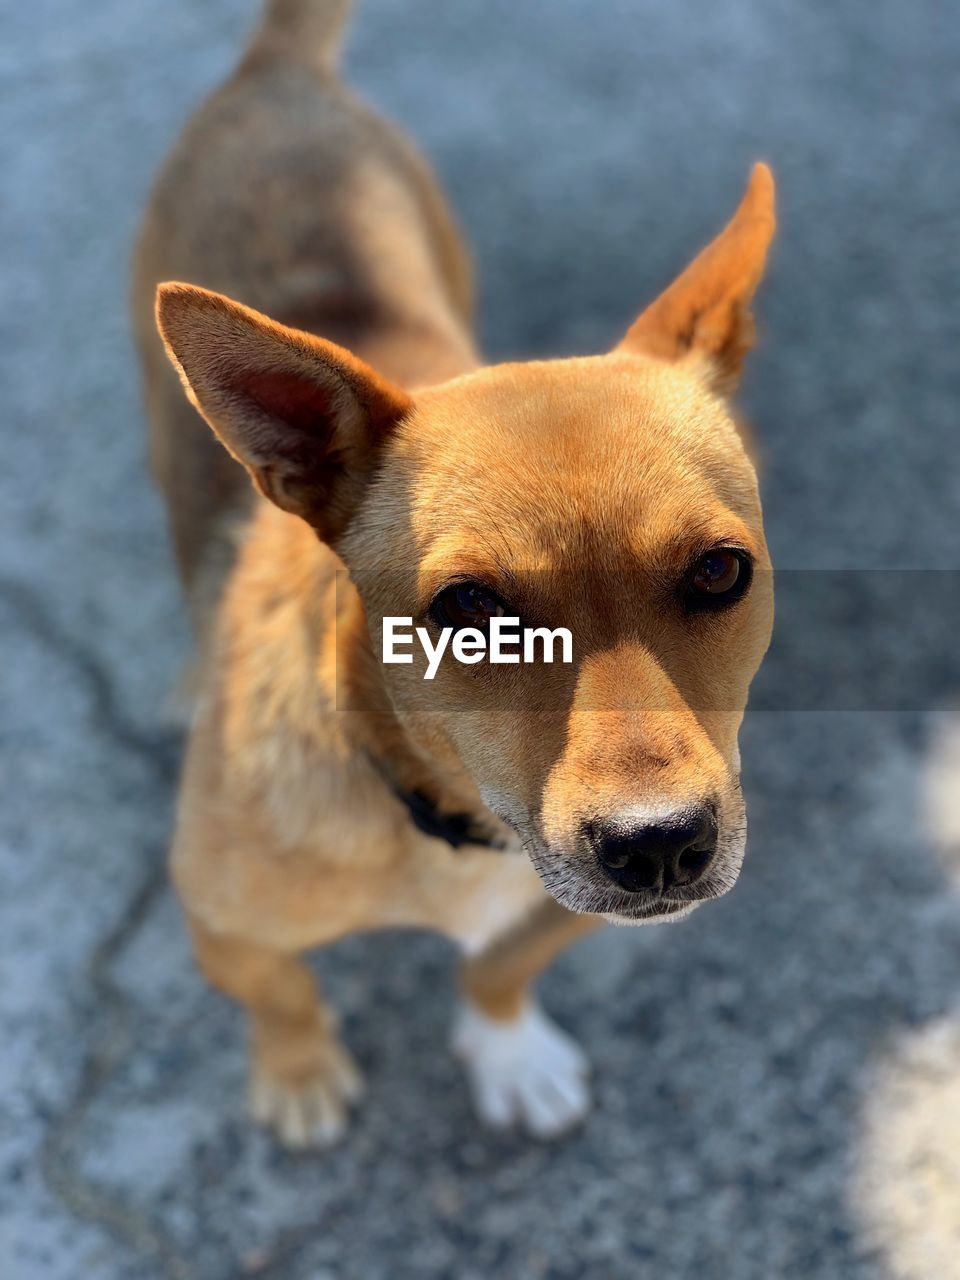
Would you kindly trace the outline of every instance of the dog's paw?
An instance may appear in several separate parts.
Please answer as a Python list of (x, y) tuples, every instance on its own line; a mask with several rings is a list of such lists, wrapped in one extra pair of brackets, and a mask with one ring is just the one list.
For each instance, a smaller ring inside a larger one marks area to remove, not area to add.
[(326, 1047), (322, 1062), (309, 1076), (296, 1082), (285, 1080), (262, 1067), (255, 1067), (251, 1077), (249, 1102), (252, 1118), (258, 1123), (270, 1128), (284, 1146), (297, 1150), (328, 1147), (337, 1142), (346, 1131), (349, 1109), (362, 1095), (363, 1083), (359, 1070), (348, 1052), (337, 1042)]
[(499, 1129), (518, 1124), (538, 1138), (556, 1137), (574, 1127), (586, 1116), (590, 1105), (587, 1058), (573, 1040), (557, 1027), (537, 1005), (529, 1004), (517, 1020), (505, 1023), (489, 1019), (474, 1006), (462, 1005), (453, 1031), (453, 1052), (464, 1062), (477, 1112), (484, 1122)]

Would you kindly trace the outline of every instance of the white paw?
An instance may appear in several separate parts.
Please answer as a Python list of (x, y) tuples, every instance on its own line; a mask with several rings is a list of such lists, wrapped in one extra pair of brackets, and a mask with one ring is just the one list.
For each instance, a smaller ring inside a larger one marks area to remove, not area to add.
[(558, 1028), (536, 1004), (528, 1005), (516, 1021), (502, 1022), (489, 1019), (473, 1005), (463, 1004), (454, 1027), (452, 1045), (454, 1053), (464, 1062), (477, 1112), (483, 1122), (497, 1128), (519, 1125), (541, 1139), (557, 1136), (578, 1124), (589, 1111), (588, 1065), (585, 1056), (573, 1040)]
[(362, 1077), (349, 1054), (340, 1046), (332, 1046), (322, 1070), (303, 1082), (288, 1083), (262, 1071), (255, 1072), (251, 1079), (249, 1104), (252, 1117), (256, 1122), (272, 1129), (282, 1144), (288, 1148), (329, 1147), (338, 1141), (346, 1131), (349, 1107), (359, 1099), (363, 1091)]

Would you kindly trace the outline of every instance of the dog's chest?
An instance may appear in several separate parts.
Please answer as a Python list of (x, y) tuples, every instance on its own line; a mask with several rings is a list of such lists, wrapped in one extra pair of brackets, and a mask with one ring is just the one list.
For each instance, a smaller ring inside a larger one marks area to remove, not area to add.
[(495, 939), (525, 918), (544, 897), (545, 891), (539, 877), (524, 854), (500, 854), (502, 866), (489, 873), (473, 899), (456, 919), (454, 936), (466, 954), (476, 954), (492, 943)]
[(393, 902), (397, 915), (405, 917), (403, 923), (414, 923), (434, 928), (452, 939), (469, 955), (478, 953), (525, 918), (546, 896), (546, 892), (528, 857), (522, 851), (497, 851), (467, 846), (454, 850), (439, 841), (431, 840), (418, 853), (416, 874), (405, 883), (404, 902)]

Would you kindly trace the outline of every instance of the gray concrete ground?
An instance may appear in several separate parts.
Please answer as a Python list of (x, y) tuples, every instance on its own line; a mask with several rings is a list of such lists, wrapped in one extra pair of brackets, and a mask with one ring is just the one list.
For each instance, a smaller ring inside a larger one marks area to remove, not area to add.
[[(914, 637), (957, 596), (953, 575), (914, 575), (875, 627), (854, 602), (831, 626), (793, 601), (744, 737), (752, 825), (749, 858), (737, 892), (678, 927), (605, 933), (562, 960), (544, 986), (547, 1004), (593, 1051), (597, 1112), (580, 1134), (552, 1148), (476, 1131), (460, 1075), (443, 1050), (451, 998), (448, 947), (433, 938), (390, 935), (346, 943), (318, 961), (344, 1013), (346, 1034), (369, 1076), (371, 1095), (346, 1145), (322, 1159), (284, 1157), (243, 1120), (241, 1021), (197, 979), (161, 866), (179, 745), (160, 708), (186, 644), (157, 501), (148, 487), (124, 304), (128, 247), (149, 178), (189, 107), (228, 67), (252, 13), (250, 0), (168, 0), (164, 5), (40, 0), (6, 7), (0, 22), (0, 378), (2, 382), (2, 894), (0, 898), (0, 1274), (7, 1280), (281, 1277), (285, 1280), (516, 1277), (656, 1277), (665, 1280), (949, 1280), (960, 1275), (960, 913), (956, 892), (958, 738), (927, 715), (842, 709), (884, 701), (888, 655), (929, 666)], [(764, 336), (744, 393), (764, 449), (767, 520), (777, 562), (790, 568), (955, 569), (960, 500), (956, 414), (960, 377), (960, 258), (957, 247), (960, 26), (933, 3), (633, 2), (367, 0), (356, 20), (348, 56), (353, 81), (414, 131), (435, 159), (478, 251), (486, 345), (491, 354), (601, 350), (732, 209), (753, 157), (767, 156), (781, 180), (782, 233), (761, 311)], [(792, 684), (790, 654), (816, 656), (815, 712)], [(867, 701), (846, 701), (833, 669), (859, 672)]]

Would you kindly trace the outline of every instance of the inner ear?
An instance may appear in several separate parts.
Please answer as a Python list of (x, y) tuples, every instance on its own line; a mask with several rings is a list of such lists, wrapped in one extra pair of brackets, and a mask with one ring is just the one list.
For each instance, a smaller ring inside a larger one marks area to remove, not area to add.
[(160, 285), (157, 307), (158, 326), (189, 397), (229, 451), (246, 467), (259, 491), (278, 506), (305, 519), (328, 541), (340, 535), (357, 508), (387, 437), (413, 406), (410, 397), (345, 349), (301, 331), (291, 329), (220, 295), (185, 284)]
[(296, 433), (315, 432), (332, 409), (332, 396), (324, 389), (304, 382), (302, 378), (287, 372), (259, 370), (238, 370), (235, 386), (238, 393), (249, 400), (265, 414), (278, 417)]

